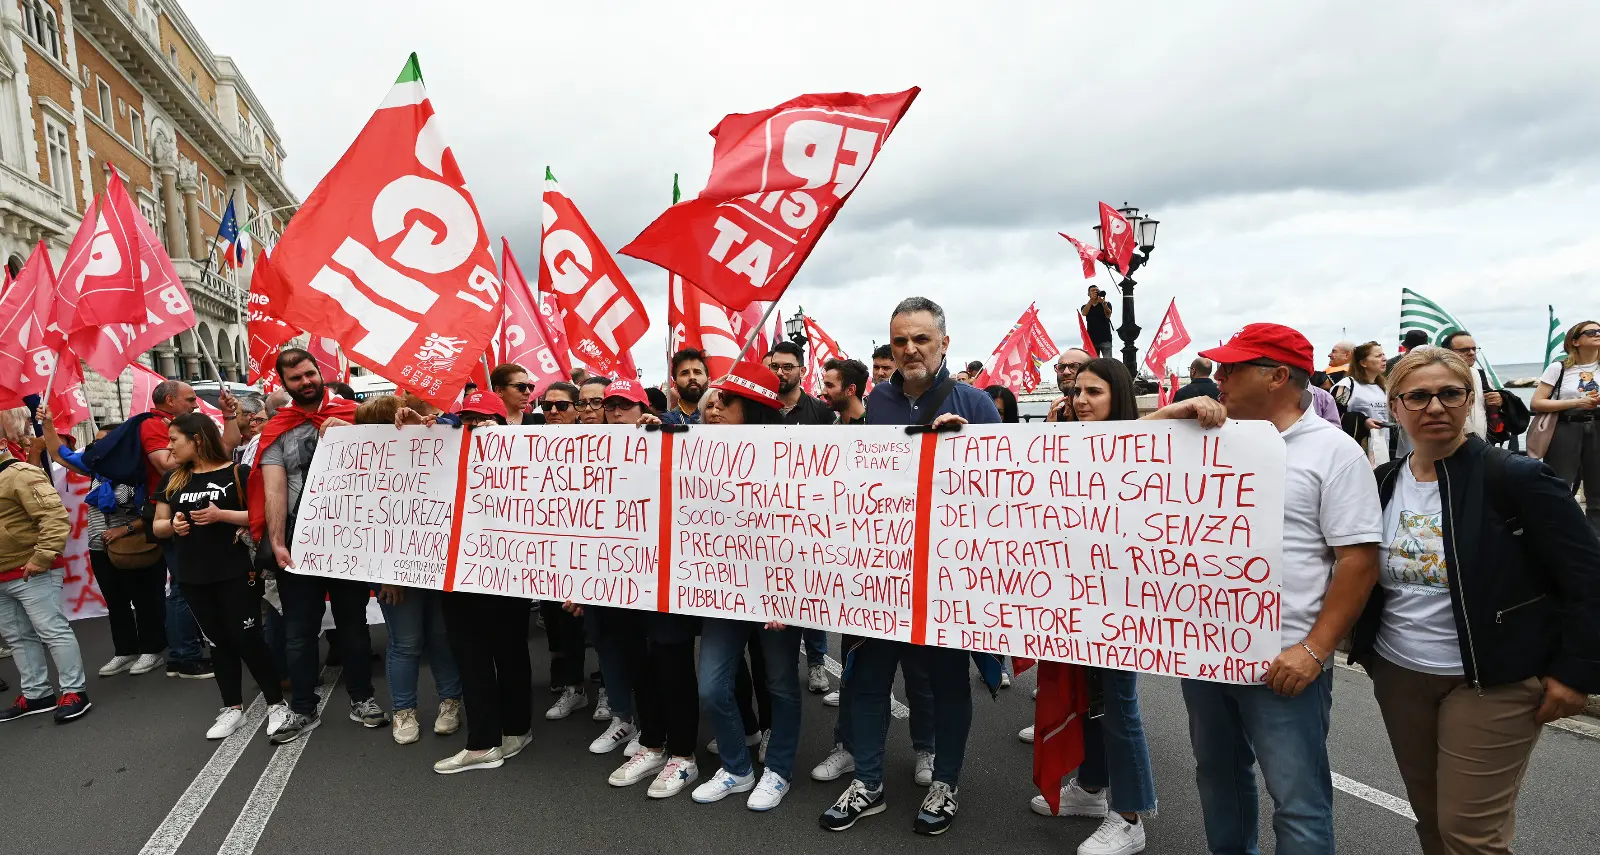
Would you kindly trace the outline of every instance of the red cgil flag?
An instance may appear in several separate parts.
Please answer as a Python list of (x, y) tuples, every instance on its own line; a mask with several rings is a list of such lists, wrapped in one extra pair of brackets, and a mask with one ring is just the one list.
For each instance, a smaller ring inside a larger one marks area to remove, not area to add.
[(338, 342), (331, 338), (318, 335), (310, 335), (307, 348), (317, 365), (322, 378), (325, 382), (348, 382), (349, 372), (341, 355)]
[(1129, 272), (1129, 265), (1137, 240), (1129, 223), (1118, 211), (1106, 203), (1100, 202), (1100, 208), (1102, 240), (1104, 244), (1103, 250), (1105, 258), (1116, 266), (1124, 276)]
[(1064, 775), (1082, 765), (1085, 754), (1083, 727), (1090, 706), (1084, 668), (1078, 665), (1042, 660), (1038, 664), (1038, 694), (1036, 700), (1033, 758), (1033, 781), (1054, 815), (1059, 813), (1060, 786)]
[(827, 333), (809, 316), (804, 316), (805, 333), (809, 341), (809, 347), (807, 353), (807, 391), (815, 397), (820, 397), (823, 391), (825, 367), (828, 360), (848, 358), (834, 338)]
[(974, 386), (1002, 385), (1016, 394), (1024, 394), (1037, 388), (1041, 381), (1038, 368), (1040, 362), (1057, 354), (1056, 346), (1045, 330), (1034, 305), (1030, 305), (993, 353), (988, 365), (972, 382)]
[(352, 359), (436, 406), (449, 407), (495, 336), (503, 313), (501, 285), (478, 211), (428, 97), (416, 56), (411, 55), (389, 92), (350, 147), (304, 202), (272, 254), (274, 266), (290, 288), (281, 319), (310, 333), (334, 338)]
[(92, 414), (83, 388), (84, 378), (80, 359), (69, 350), (61, 355), (56, 372), (56, 378), (52, 387), (50, 404), (52, 417), (59, 430), (69, 430), (76, 425), (91, 418)]
[(42, 394), (57, 369), (58, 353), (66, 344), (60, 333), (49, 328), (55, 307), (57, 280), (45, 243), (39, 241), (19, 275), (0, 298), (0, 386), (22, 396)]
[(68, 335), (78, 330), (115, 324), (141, 324), (146, 322), (146, 301), (140, 273), (141, 250), (139, 228), (149, 226), (137, 211), (116, 172), (108, 172), (106, 191), (88, 210), (66, 253), (58, 278), (58, 293), (52, 323), (61, 334)]
[(1146, 349), (1146, 356), (1143, 364), (1153, 375), (1160, 376), (1167, 374), (1167, 362), (1191, 343), (1191, 339), (1177, 311), (1174, 299), (1171, 303), (1153, 339)]
[(759, 113), (727, 115), (711, 133), (715, 140), (713, 167), (706, 189), (695, 199), (672, 206), (620, 252), (651, 262), (693, 282), (718, 303), (739, 311), (758, 301), (778, 301), (820, 237), (877, 156), (887, 139), (920, 90), (914, 87), (903, 92), (878, 95), (843, 93), (805, 95)]
[(276, 383), (275, 364), (276, 356), (281, 345), (300, 334), (300, 330), (282, 320), (280, 316), (286, 297), (285, 293), (286, 285), (276, 273), (267, 254), (262, 253), (256, 258), (250, 284), (247, 319), (248, 339), (248, 359), (247, 382), (253, 384), (264, 382), (271, 384)]
[(1082, 312), (1073, 312), (1076, 316), (1081, 338), (1081, 348), (1093, 358), (1098, 356), (1098, 352), (1096, 348), (1096, 343), (1092, 339), (1087, 329), (1086, 320)]
[[(503, 360), (522, 366), (529, 374), (530, 379), (539, 394), (552, 382), (569, 380), (571, 368), (565, 353), (557, 353), (547, 335), (547, 320), (540, 304), (541, 296), (532, 291), (512, 253), (507, 240), (502, 237), (501, 273), (505, 288), (505, 312), (500, 349)], [(551, 306), (551, 320), (560, 323)]]
[(746, 352), (745, 361), (759, 362), (771, 345), (763, 331), (758, 329), (764, 305), (753, 304), (740, 311), (731, 310), (691, 283), (674, 274), (670, 274), (669, 314), (674, 352), (686, 348), (698, 349), (704, 353), (709, 378), (721, 378), (729, 373), (748, 339), (754, 334), (756, 340)]
[(1095, 278), (1096, 272), (1095, 264), (1101, 257), (1100, 252), (1091, 246), (1087, 245), (1064, 233), (1058, 233), (1072, 244), (1079, 254), (1085, 279)]
[(83, 328), (69, 334), (68, 340), (72, 350), (104, 377), (117, 377), (142, 354), (159, 344), (195, 326), (197, 322), (192, 304), (171, 260), (149, 225), (141, 215), (134, 218), (137, 266), (142, 276), (143, 322)]
[(543, 200), (543, 236), (539, 282), (540, 291), (551, 293), (564, 320), (564, 328), (572, 353), (593, 372), (613, 378), (631, 379), (638, 376), (629, 350), (649, 329), (649, 319), (642, 302), (617, 266), (615, 261), (547, 167)]

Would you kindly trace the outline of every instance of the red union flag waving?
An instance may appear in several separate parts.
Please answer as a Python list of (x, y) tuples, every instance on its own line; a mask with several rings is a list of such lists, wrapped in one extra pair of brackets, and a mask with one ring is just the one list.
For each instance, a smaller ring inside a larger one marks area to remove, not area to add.
[(1179, 315), (1173, 299), (1151, 342), (1146, 349), (1146, 357), (1143, 364), (1151, 373), (1160, 376), (1167, 374), (1166, 366), (1169, 359), (1175, 356), (1191, 343), (1191, 339)]
[(1135, 247), (1136, 239), (1130, 224), (1118, 211), (1106, 203), (1100, 202), (1100, 209), (1102, 238), (1105, 257), (1117, 267), (1125, 276), (1128, 272), (1130, 261)]
[(1072, 244), (1079, 254), (1085, 279), (1092, 279), (1096, 274), (1095, 262), (1099, 260), (1099, 252), (1092, 247), (1081, 242), (1064, 233), (1058, 233)]
[(534, 386), (541, 392), (552, 382), (567, 380), (570, 374), (570, 362), (564, 361), (565, 353), (557, 354), (546, 336), (545, 320), (538, 303), (538, 296), (532, 292), (506, 240), (502, 238), (501, 268), (505, 291), (505, 314), (502, 329), (501, 354), (503, 361), (519, 365), (526, 369)]
[(1034, 305), (1030, 305), (993, 353), (989, 366), (972, 381), (974, 386), (982, 387), (993, 384), (1001, 385), (1018, 394), (1030, 392), (1040, 385), (1039, 362), (1057, 355), (1056, 345), (1045, 330)]
[(648, 329), (649, 321), (645, 308), (609, 253), (547, 168), (543, 201), (543, 239), (540, 270), (540, 291), (555, 294), (571, 350), (592, 371), (614, 378), (635, 376), (629, 351)]
[(807, 392), (819, 398), (823, 392), (825, 367), (828, 360), (849, 358), (835, 340), (828, 334), (809, 316), (804, 316), (805, 335), (809, 340), (809, 349), (807, 355)]
[(859, 182), (919, 90), (915, 87), (900, 93), (864, 96), (852, 93), (805, 95), (760, 113), (729, 115), (711, 132), (716, 141), (713, 167), (707, 188), (695, 199), (672, 206), (621, 252), (651, 262), (694, 282), (720, 304), (739, 311), (756, 301), (777, 301), (830, 222)]
[(143, 222), (116, 173), (108, 174), (106, 193), (87, 212), (66, 254), (59, 277), (54, 324), (63, 335), (88, 327), (127, 323), (138, 324), (146, 320), (144, 295), (139, 268), (138, 226)]
[(494, 336), (502, 314), (501, 285), (479, 215), (426, 92), (414, 53), (384, 100), (347, 151), (306, 200), (273, 252), (273, 265), (290, 287), (282, 319), (311, 333), (334, 338), (355, 361), (434, 404), (449, 407)]
[(759, 361), (769, 346), (766, 336), (755, 328), (760, 322), (764, 305), (754, 304), (741, 311), (732, 311), (719, 303), (693, 284), (674, 274), (669, 274), (670, 286), (669, 323), (671, 330), (673, 352), (686, 348), (699, 349), (704, 354), (708, 375), (712, 380), (729, 374), (748, 338), (754, 335), (757, 339), (745, 356), (746, 361)]
[(299, 335), (301, 331), (283, 321), (279, 316), (285, 303), (284, 284), (273, 269), (269, 256), (263, 252), (256, 260), (251, 279), (248, 301), (248, 367), (247, 382), (254, 384), (260, 382), (272, 373), (276, 353), (282, 344)]
[(170, 259), (147, 222), (139, 215), (134, 218), (136, 255), (141, 281), (144, 314), (142, 323), (127, 323), (79, 329), (68, 336), (71, 348), (104, 377), (117, 377), (142, 354), (164, 341), (196, 325), (196, 317), (188, 295)]
[(57, 353), (64, 342), (59, 334), (47, 331), (55, 301), (56, 277), (45, 244), (40, 240), (17, 278), (0, 298), (0, 386), (22, 396), (42, 393), (56, 369)]

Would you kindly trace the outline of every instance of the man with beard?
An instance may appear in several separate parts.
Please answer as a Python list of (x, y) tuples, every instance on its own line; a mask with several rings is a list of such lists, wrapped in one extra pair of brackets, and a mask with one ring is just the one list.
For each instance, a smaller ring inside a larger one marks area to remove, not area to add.
[(685, 348), (672, 355), (671, 376), (677, 395), (677, 402), (671, 409), (661, 415), (662, 422), (668, 424), (692, 425), (702, 423), (698, 405), (709, 383), (707, 366), (704, 355), (699, 349)]
[(895, 370), (895, 365), (891, 346), (886, 344), (877, 347), (872, 353), (872, 379), (874, 384), (888, 383)]
[(786, 424), (795, 425), (829, 425), (835, 422), (834, 413), (827, 405), (805, 392), (800, 386), (804, 377), (804, 351), (792, 341), (778, 341), (766, 355), (765, 364), (779, 378), (780, 411)]
[(348, 693), (350, 719), (369, 728), (387, 727), (389, 718), (376, 702), (372, 679), (371, 642), (366, 621), (366, 607), (370, 592), (366, 582), (301, 575), (293, 571), (289, 544), (293, 538), (294, 517), (321, 432), (329, 427), (351, 424), (357, 404), (328, 394), (312, 354), (300, 348), (285, 348), (279, 354), (275, 368), (292, 404), (279, 410), (261, 431), (258, 467), (261, 478), (250, 478), (248, 507), (253, 534), (270, 553), (269, 567), (275, 570), (284, 614), (288, 672), (292, 690), (291, 713), (281, 727), (268, 735), (274, 745), (292, 741), (320, 725), (315, 689), (319, 681), (318, 643), (325, 600), (331, 604)]
[(1047, 417), (1047, 421), (1076, 421), (1076, 416), (1072, 401), (1076, 395), (1076, 380), (1078, 372), (1094, 357), (1086, 351), (1078, 348), (1069, 348), (1058, 356), (1054, 366), (1059, 390), (1063, 396), (1053, 402)]
[(862, 422), (865, 415), (865, 406), (862, 398), (869, 370), (859, 360), (847, 359), (829, 359), (825, 365), (823, 397), (830, 409), (838, 415), (838, 423), (844, 425)]

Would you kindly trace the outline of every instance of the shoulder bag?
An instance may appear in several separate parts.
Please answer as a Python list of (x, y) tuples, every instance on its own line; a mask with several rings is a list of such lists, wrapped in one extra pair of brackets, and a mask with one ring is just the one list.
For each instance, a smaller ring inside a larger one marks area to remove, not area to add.
[[(1525, 443), (1528, 456), (1537, 459), (1543, 459), (1548, 450), (1559, 420), (1559, 412), (1536, 413), (1527, 432)], [(1552, 391), (1551, 400), (1558, 400), (1561, 393), (1566, 367), (1564, 361)]]

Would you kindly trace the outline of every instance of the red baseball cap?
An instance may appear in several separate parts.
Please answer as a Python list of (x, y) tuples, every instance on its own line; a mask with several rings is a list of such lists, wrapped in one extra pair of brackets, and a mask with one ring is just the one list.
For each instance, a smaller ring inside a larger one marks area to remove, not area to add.
[(503, 401), (498, 395), (480, 390), (474, 390), (466, 395), (459, 409), (457, 414), (471, 413), (489, 416), (497, 416), (503, 420), (507, 417), (507, 411)]
[(710, 384), (710, 388), (737, 395), (773, 408), (782, 408), (778, 392), (779, 382), (775, 373), (766, 366), (748, 362), (739, 362), (734, 365), (730, 373)]
[(1311, 373), (1316, 371), (1313, 345), (1299, 332), (1286, 326), (1269, 323), (1255, 323), (1243, 327), (1224, 345), (1203, 351), (1199, 355), (1220, 364), (1239, 363), (1261, 360), (1270, 360)]
[(620, 379), (614, 381), (608, 385), (604, 393), (604, 398), (618, 397), (630, 402), (638, 404), (646, 408), (650, 407), (649, 400), (644, 388), (640, 383), (634, 380)]

